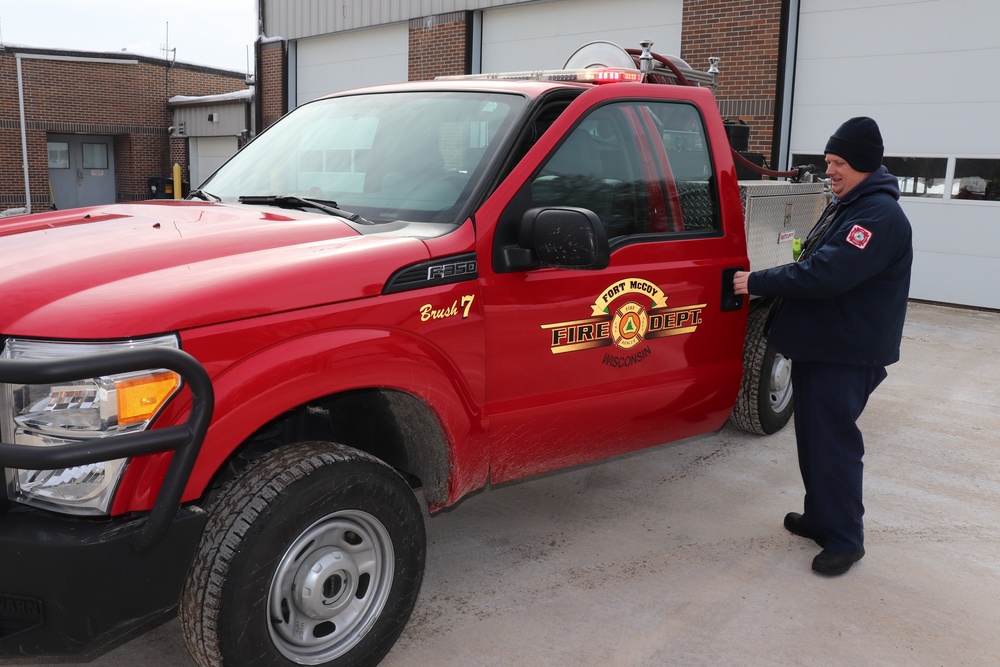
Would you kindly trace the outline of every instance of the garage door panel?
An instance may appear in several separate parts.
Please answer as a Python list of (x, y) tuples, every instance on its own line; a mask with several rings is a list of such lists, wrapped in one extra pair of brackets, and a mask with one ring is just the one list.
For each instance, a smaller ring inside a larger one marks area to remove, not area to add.
[(561, 0), (556, 2), (540, 3), (485, 11), (483, 17), (482, 46), (482, 70), (486, 72), (560, 68), (574, 51), (587, 42), (598, 40), (612, 41), (624, 47), (638, 48), (640, 40), (651, 39), (654, 43), (654, 52), (676, 54), (680, 51), (683, 8), (681, 0), (623, 0), (611, 4), (604, 0)]
[(403, 81), (407, 80), (408, 26), (406, 22), (382, 27), (298, 40), (296, 48), (297, 67), (296, 94), (296, 106), (329, 93), (356, 87)]
[(190, 143), (191, 156), (190, 167), (191, 186), (197, 187), (209, 177), (233, 155), (238, 151), (238, 142), (236, 137), (228, 136), (226, 137), (203, 137), (191, 138)]
[[(896, 0), (874, 3), (861, 0), (801, 0), (789, 149), (794, 154), (821, 153), (831, 133), (848, 117), (863, 115), (874, 117), (880, 126), (887, 155), (897, 157), (969, 158), (996, 159), (1000, 154), (994, 129), (1000, 105), (995, 86), (984, 85), (984, 72), (995, 71), (1000, 62), (995, 23), (1000, 14), (996, 0), (971, 0), (960, 2), (918, 2)], [(1000, 307), (996, 286), (1000, 272), (1000, 227), (997, 223), (998, 203), (946, 199), (929, 200), (904, 196), (900, 203), (913, 225), (914, 258), (910, 298), (994, 308)]]

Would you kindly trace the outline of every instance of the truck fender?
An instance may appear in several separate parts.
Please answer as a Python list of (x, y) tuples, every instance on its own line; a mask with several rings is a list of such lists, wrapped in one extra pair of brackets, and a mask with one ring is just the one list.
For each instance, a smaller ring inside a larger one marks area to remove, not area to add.
[[(212, 377), (216, 400), (215, 415), (182, 498), (187, 502), (200, 497), (217, 471), (239, 446), (264, 424), (311, 401), (345, 391), (368, 388), (393, 389), (411, 396), (430, 410), (441, 437), (424, 438), (419, 445), (432, 451), (414, 452), (413, 457), (445, 470), (426, 470), (430, 479), (422, 479), (429, 504), (436, 508), (452, 503), (470, 490), (484, 485), (489, 467), (481, 444), (485, 436), (481, 406), (450, 359), (435, 345), (408, 332), (378, 328), (354, 329), (322, 331), (290, 339), (241, 359)], [(157, 454), (133, 462), (125, 476), (111, 513), (145, 510), (151, 507), (170, 456)], [(393, 409), (413, 412), (413, 401), (397, 400)], [(197, 358), (197, 344), (187, 350)], [(469, 451), (455, 452), (456, 442)]]

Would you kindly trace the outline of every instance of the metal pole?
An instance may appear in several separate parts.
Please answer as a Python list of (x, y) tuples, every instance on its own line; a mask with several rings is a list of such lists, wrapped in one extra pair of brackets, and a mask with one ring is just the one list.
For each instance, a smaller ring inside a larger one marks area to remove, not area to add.
[(781, 89), (777, 91), (780, 114), (777, 142), (772, 142), (772, 145), (777, 144), (777, 149), (774, 153), (774, 159), (777, 165), (789, 165), (791, 158), (791, 129), (797, 59), (797, 49), (800, 14), (800, 0), (786, 0), (787, 18), (787, 24), (785, 28), (785, 42), (780, 48), (784, 53), (782, 84)]
[(178, 200), (182, 199), (182, 171), (181, 167), (178, 163), (174, 163), (172, 168), (173, 190), (173, 199)]
[(26, 213), (32, 213), (30, 188), (28, 147), (27, 149), (26, 126), (22, 69), (22, 60), (21, 55), (19, 52), (16, 56), (16, 62), (20, 118), (24, 181), (26, 204)]

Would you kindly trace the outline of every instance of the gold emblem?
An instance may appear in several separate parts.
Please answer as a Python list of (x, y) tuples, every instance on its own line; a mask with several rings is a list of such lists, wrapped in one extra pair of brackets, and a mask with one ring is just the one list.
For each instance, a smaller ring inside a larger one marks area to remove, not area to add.
[[(666, 295), (655, 283), (639, 278), (627, 278), (615, 282), (604, 289), (591, 306), (591, 318), (541, 325), (542, 329), (550, 333), (550, 351), (554, 354), (611, 346), (628, 352), (644, 341), (670, 336), (694, 333), (702, 320), (702, 312), (707, 304), (700, 304), (668, 308)], [(612, 311), (612, 305), (627, 296), (628, 300)], [(650, 304), (647, 308), (642, 304), (640, 295), (650, 298)]]

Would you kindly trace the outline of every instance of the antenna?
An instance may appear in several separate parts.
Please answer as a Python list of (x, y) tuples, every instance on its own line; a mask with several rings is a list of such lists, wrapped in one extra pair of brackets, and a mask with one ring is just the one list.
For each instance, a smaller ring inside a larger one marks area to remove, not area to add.
[(247, 44), (246, 49), (246, 66), (245, 83), (248, 85), (255, 85), (255, 65), (252, 61), (251, 46)]
[(166, 37), (165, 44), (160, 49), (164, 54), (164, 58), (167, 62), (168, 68), (172, 67), (176, 60), (176, 47), (172, 48), (169, 47), (169, 22), (166, 22)]

